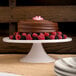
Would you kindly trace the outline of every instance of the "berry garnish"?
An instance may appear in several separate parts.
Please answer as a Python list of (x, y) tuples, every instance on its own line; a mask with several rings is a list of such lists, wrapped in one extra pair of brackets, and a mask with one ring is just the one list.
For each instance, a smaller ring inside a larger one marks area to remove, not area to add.
[(58, 35), (62, 35), (62, 32), (57, 32)]
[(38, 35), (35, 33), (32, 34), (33, 37), (37, 37)]
[(26, 36), (26, 33), (22, 33), (22, 36)]
[(48, 35), (50, 34), (45, 32), (44, 35), (46, 36), (50, 36)]
[(39, 35), (38, 38), (40, 40), (45, 40), (45, 36), (41, 35)]
[(12, 39), (13, 39), (13, 35), (10, 35), (9, 38)]
[(30, 34), (26, 35), (26, 40), (32, 40), (32, 38)]
[(58, 37), (58, 39), (62, 39), (62, 36), (61, 35), (57, 35)]
[(13, 35), (16, 35), (16, 32), (14, 32)]
[(40, 36), (44, 36), (44, 34), (42, 33), (40, 33)]
[(56, 32), (51, 32), (52, 35), (56, 35)]
[(14, 36), (16, 37), (16, 40), (20, 40), (21, 38), (21, 36), (19, 35)]
[(16, 35), (20, 33), (18, 32), (16, 32)]
[(64, 40), (65, 38), (66, 40), (67, 36), (66, 34), (62, 35), (64, 36)]
[(52, 39), (55, 39), (55, 35), (51, 35), (50, 38), (50, 39), (54, 40)]

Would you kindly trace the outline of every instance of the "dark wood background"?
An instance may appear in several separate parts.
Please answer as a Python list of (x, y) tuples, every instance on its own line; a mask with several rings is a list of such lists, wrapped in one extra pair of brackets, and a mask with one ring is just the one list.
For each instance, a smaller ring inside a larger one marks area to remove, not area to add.
[[(16, 1), (16, 5), (19, 6), (33, 6), (31, 5), (36, 6), (41, 6), (39, 5), (43, 6), (47, 6), (46, 5), (48, 6), (53, 5), (59, 5), (57, 6), (62, 5), (76, 5), (76, 0), (16, 0)], [(0, 6), (9, 6), (9, 0), (2, 0), (0, 2)], [(15, 0), (10, 0), (10, 1), (14, 2), (12, 1), (15, 1)]]
[[(29, 19), (27, 18), (32, 18), (33, 16), (40, 15), (46, 19), (51, 21), (58, 22), (59, 26), (60, 29), (58, 30), (62, 31), (62, 32), (67, 34), (67, 35), (72, 37), (73, 39), (73, 41), (71, 42), (64, 43), (48, 44), (43, 44), (44, 49), (45, 47), (46, 52), (51, 53), (74, 53), (72, 54), (76, 53), (76, 31), (75, 27), (76, 23), (76, 1), (74, 0), (16, 0), (16, 6), (12, 7), (9, 7), (9, 0), (1, 0), (0, 3), (0, 53), (28, 53), (32, 45), (33, 44), (14, 44), (6, 43), (2, 41), (2, 38), (6, 36), (9, 36), (9, 32), (13, 32), (17, 31), (17, 22), (20, 20)], [(11, 27), (9, 24), (10, 20), (12, 22), (13, 26)], [(14, 2), (15, 2), (15, 0), (11, 0)], [(10, 29), (13, 28), (14, 28), (14, 30)]]

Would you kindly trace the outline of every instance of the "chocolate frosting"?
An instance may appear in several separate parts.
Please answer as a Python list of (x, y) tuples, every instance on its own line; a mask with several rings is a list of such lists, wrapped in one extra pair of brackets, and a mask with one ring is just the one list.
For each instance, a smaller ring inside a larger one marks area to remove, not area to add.
[(20, 21), (18, 23), (18, 32), (53, 32), (58, 31), (58, 24), (51, 21), (45, 20), (35, 20), (30, 19), (26, 20)]

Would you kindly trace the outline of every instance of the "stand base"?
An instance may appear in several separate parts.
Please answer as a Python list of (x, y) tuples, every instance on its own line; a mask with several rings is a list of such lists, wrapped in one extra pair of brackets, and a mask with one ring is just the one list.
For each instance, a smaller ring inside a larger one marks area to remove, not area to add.
[(43, 48), (41, 43), (33, 43), (33, 45), (30, 51), (27, 56), (24, 57), (19, 61), (22, 62), (35, 63), (43, 63), (54, 62), (55, 60), (51, 57), (48, 56)]

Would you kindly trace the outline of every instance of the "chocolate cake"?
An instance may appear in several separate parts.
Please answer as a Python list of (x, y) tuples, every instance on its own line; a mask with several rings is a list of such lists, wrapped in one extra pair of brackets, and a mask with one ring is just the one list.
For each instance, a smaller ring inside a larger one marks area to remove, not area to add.
[(66, 39), (67, 37), (68, 36), (62, 33), (63, 32), (58, 31), (58, 24), (47, 20), (45, 20), (40, 16), (35, 16), (37, 17), (33, 17), (33, 19), (23, 20), (25, 21), (19, 21), (18, 24), (18, 32), (14, 32), (12, 36), (11, 34), (9, 37), (10, 39), (21, 40), (47, 40), (60, 39)]
[[(40, 16), (36, 18), (35, 16), (33, 19), (23, 20), (25, 21), (19, 21), (18, 24), (18, 32), (54, 32), (58, 31), (58, 24), (47, 20), (42, 19)], [(37, 19), (40, 18), (39, 20)], [(35, 19), (34, 20), (34, 18), (35, 18)]]

